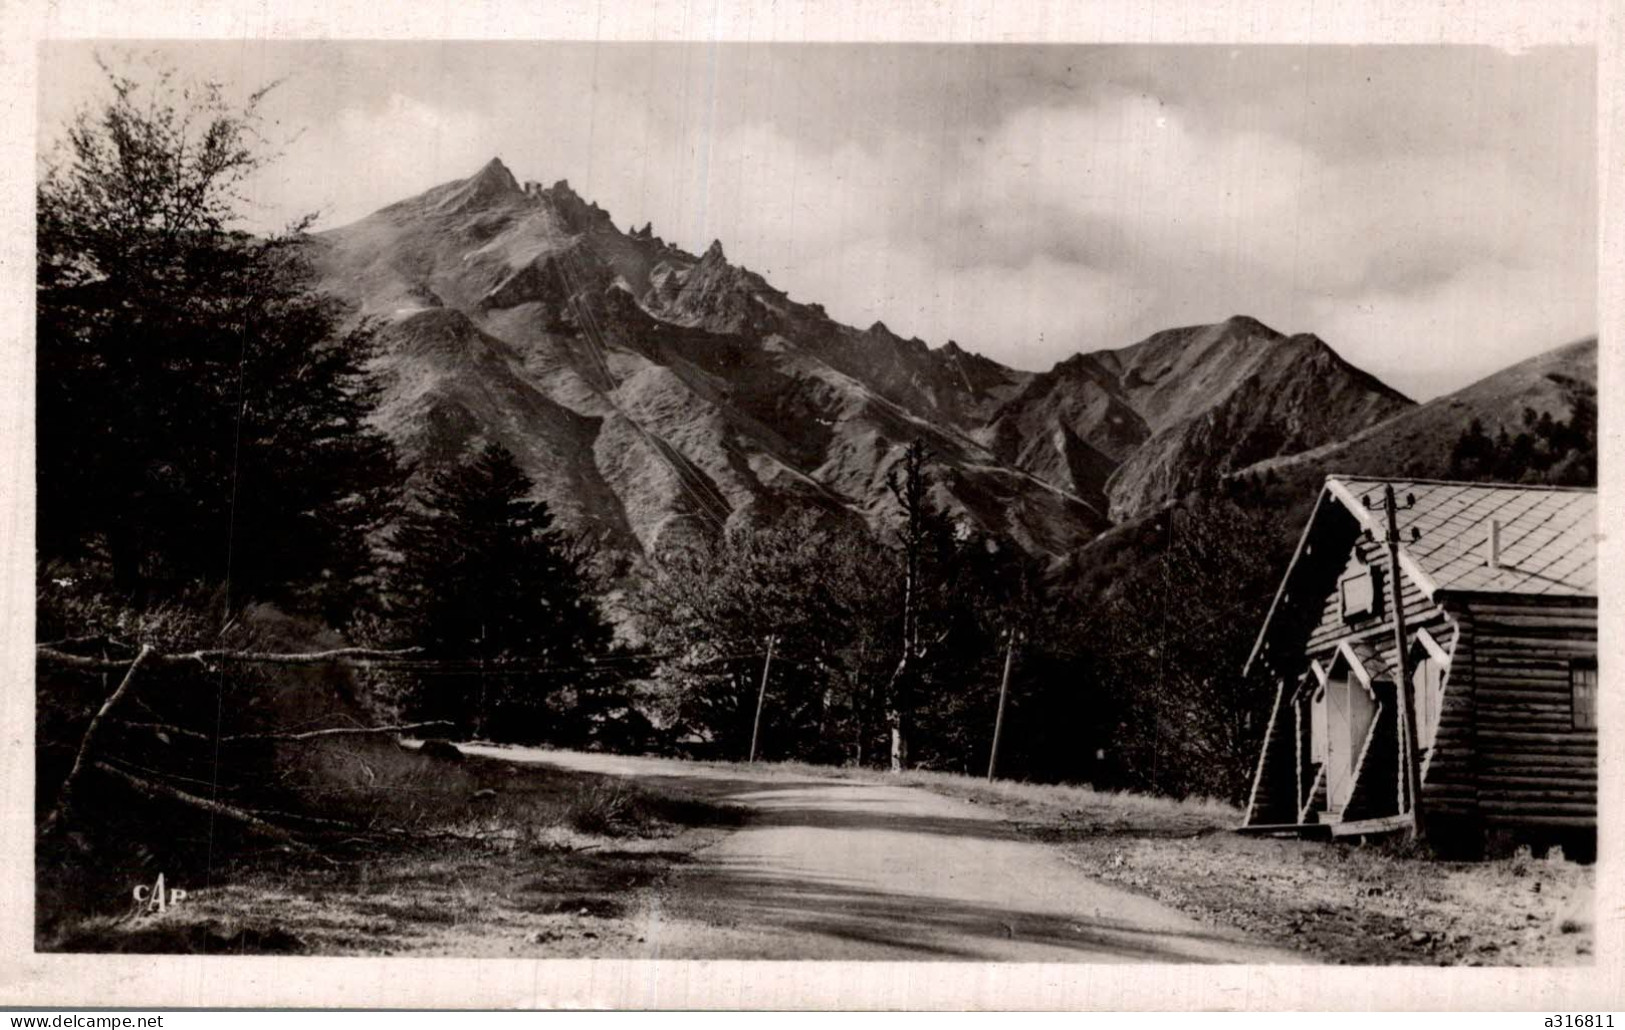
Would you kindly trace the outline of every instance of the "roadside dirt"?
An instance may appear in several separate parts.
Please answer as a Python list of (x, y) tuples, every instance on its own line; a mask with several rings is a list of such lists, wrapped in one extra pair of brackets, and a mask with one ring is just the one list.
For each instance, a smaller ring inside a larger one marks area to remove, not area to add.
[(1139, 891), (1214, 925), (1234, 927), (1332, 963), (1496, 966), (1589, 964), (1592, 960), (1594, 867), (1557, 860), (1524, 858), (1480, 863), (1453, 863), (1395, 856), (1376, 846), (1243, 838), (1222, 830), (1194, 837), (1153, 837), (1027, 825), (1028, 835), (1056, 842), (1067, 859), (1094, 877)]
[(1328, 963), (1499, 966), (1580, 965), (1593, 963), (1596, 867), (1564, 860), (1557, 852), (1538, 860), (1527, 855), (1485, 862), (1447, 862), (1419, 856), (1393, 844), (1336, 843), (1243, 837), (1232, 832), (1241, 814), (1226, 805), (1094, 792), (1084, 788), (984, 782), (963, 777), (915, 776), (927, 788), (993, 808), (1026, 838), (1046, 842), (1089, 876), (1154, 898), (1211, 925), (1236, 929)]

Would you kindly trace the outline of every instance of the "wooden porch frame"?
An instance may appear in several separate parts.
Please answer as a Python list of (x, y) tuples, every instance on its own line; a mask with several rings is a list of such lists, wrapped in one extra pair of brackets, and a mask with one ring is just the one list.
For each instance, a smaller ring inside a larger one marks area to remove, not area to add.
[[(1375, 704), (1375, 711), (1350, 773), (1349, 801), (1352, 801), (1360, 783), (1365, 761), (1382, 718), (1384, 707), (1373, 686), (1373, 677), (1358, 654), (1354, 653), (1352, 641), (1342, 640), (1336, 646), (1332, 660), (1325, 670), (1325, 680), (1329, 681), (1340, 660), (1345, 661), (1356, 674), (1361, 686)], [(1328, 792), (1328, 807), (1333, 802)], [(1311, 792), (1310, 804), (1314, 798)]]

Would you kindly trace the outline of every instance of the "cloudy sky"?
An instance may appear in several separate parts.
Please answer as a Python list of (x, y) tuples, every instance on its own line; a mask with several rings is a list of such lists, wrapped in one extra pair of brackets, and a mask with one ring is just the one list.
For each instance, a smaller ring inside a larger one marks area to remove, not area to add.
[[(952, 339), (1019, 368), (1042, 369), (1076, 351), (1123, 346), (1159, 329), (1249, 313), (1285, 332), (1316, 332), (1348, 358), (1420, 399), (1451, 390), (1518, 359), (1596, 331), (1595, 70), (1591, 49), (1447, 47), (998, 46), (721, 44), (253, 43), (145, 47), (132, 53), (244, 90), (281, 78), (264, 110), (283, 157), (253, 184), (254, 220), (268, 226), (313, 209), (332, 227), (501, 157), (520, 179), (567, 180), (626, 226), (652, 221), (657, 233), (695, 252), (719, 238), (731, 258), (850, 324), (877, 321), (936, 345)], [(42, 51), (40, 113), (45, 137), (98, 91), (89, 45), (52, 44)]]

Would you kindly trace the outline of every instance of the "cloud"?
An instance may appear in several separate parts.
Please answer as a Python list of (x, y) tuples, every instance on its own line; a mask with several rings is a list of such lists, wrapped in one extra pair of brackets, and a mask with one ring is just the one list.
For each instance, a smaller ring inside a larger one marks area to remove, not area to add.
[(449, 110), (394, 92), (379, 105), (346, 106), (329, 119), (311, 127), (287, 145), (281, 158), (252, 183), (250, 199), (262, 208), (265, 220), (274, 224), (306, 212), (320, 212), (324, 227), (356, 220), (381, 206), (377, 198), (401, 199), (437, 183), (464, 177), (480, 165), (475, 156), (489, 147), (495, 127), (477, 112)]
[(1215, 131), (1197, 114), (1147, 94), (1107, 90), (1087, 104), (1018, 108), (980, 137), (943, 141), (918, 133), (898, 133), (878, 146), (815, 147), (795, 140), (777, 124), (746, 123), (709, 141), (700, 191), (673, 197), (678, 233), (692, 249), (721, 237), (733, 258), (763, 272), (800, 299), (822, 301), (835, 316), (862, 326), (876, 320), (937, 345), (950, 337), (1020, 367), (1041, 368), (1078, 350), (1120, 346), (1166, 326), (1250, 312), (1288, 332), (1315, 331), (1351, 358), (1409, 390), (1429, 394), (1586, 331), (1594, 294), (1588, 256), (1596, 238), (1585, 196), (1552, 195), (1546, 183), (1504, 153), (1478, 150), (1337, 159), (1271, 131)]
[[(651, 221), (659, 234), (695, 252), (720, 238), (731, 258), (852, 323), (880, 321), (938, 344), (949, 338), (1021, 367), (1040, 368), (1077, 350), (1122, 346), (1158, 329), (1248, 312), (1285, 331), (1316, 332), (1356, 363), (1419, 393), (1453, 385), (1596, 328), (1594, 73), (1587, 51), (1533, 50), (1516, 58), (1473, 47), (1103, 48), (399, 44), (212, 44), (168, 46), (185, 70), (256, 84), (289, 74), (266, 108), (280, 125), (305, 129), (254, 188), (263, 227), (318, 207), (332, 226), (471, 171), (499, 154), (521, 178), (566, 179), (627, 226)], [(50, 121), (84, 92), (86, 47), (55, 47), (40, 105)]]
[(1423, 288), (1401, 292), (1378, 290), (1318, 302), (1311, 308), (1311, 319), (1325, 339), (1339, 342), (1368, 370), (1406, 392), (1426, 396), (1476, 380), (1534, 354), (1594, 333), (1594, 284), (1562, 268), (1513, 266), (1496, 262), (1482, 262), (1463, 267), (1448, 278)]
[(870, 238), (849, 244), (797, 269), (797, 277), (809, 290), (803, 299), (836, 296), (842, 299), (826, 304), (832, 316), (862, 327), (881, 320), (901, 336), (917, 335), (936, 346), (951, 339), (976, 342), (977, 348), (1023, 367), (1045, 367), (1077, 350), (1081, 341), (1094, 340), (1147, 305), (1151, 299), (1143, 286), (1114, 273), (1040, 257), (1023, 266), (981, 265), (945, 269), (934, 250), (917, 243), (900, 246), (889, 240)]
[[(1148, 95), (1123, 94), (1078, 107), (1042, 107), (1017, 112), (987, 139), (965, 147), (966, 172), (953, 200), (961, 220), (982, 226), (980, 244), (994, 254), (1062, 237), (1081, 241), (1071, 249), (1085, 272), (1108, 272), (1138, 304), (1107, 305), (1123, 320), (1081, 320), (1103, 328), (1092, 346), (1116, 346), (1183, 318), (1218, 319), (1238, 310), (1284, 320), (1284, 331), (1314, 331), (1366, 366), (1426, 393), (1453, 377), (1455, 385), (1593, 329), (1595, 227), (1586, 189), (1557, 193), (1505, 153), (1473, 149), (1336, 161), (1272, 132), (1211, 132), (1186, 110)], [(1019, 340), (969, 341), (1013, 357)], [(1023, 210), (1047, 219), (1038, 233)]]

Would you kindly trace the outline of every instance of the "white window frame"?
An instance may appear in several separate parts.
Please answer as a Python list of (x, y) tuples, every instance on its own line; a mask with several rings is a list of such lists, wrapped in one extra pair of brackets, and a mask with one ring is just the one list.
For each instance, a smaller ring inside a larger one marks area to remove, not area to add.
[[(1412, 652), (1418, 649), (1422, 652), (1411, 671), (1410, 696), (1414, 704), (1419, 750), (1428, 750), (1435, 745), (1443, 703), (1445, 683), (1451, 656), (1425, 628), (1417, 632)], [(1429, 689), (1424, 689), (1416, 683), (1419, 676), (1429, 669), (1436, 670), (1436, 676)]]
[[(1348, 622), (1375, 617), (1380, 613), (1380, 588), (1376, 571), (1373, 565), (1363, 565), (1355, 571), (1344, 575), (1339, 579), (1339, 609), (1342, 620)], [(1363, 579), (1368, 583), (1370, 595), (1368, 604), (1363, 608), (1351, 611), (1349, 603), (1349, 585)]]
[[(1593, 731), (1597, 729), (1597, 698), (1599, 678), (1596, 658), (1575, 658), (1569, 662), (1569, 673), (1571, 693), (1571, 725), (1574, 730)], [(1589, 710), (1589, 719), (1582, 720), (1581, 692), (1589, 693), (1589, 702), (1585, 707)]]
[(1328, 736), (1329, 732), (1326, 693), (1327, 683), (1323, 681), (1318, 684), (1310, 695), (1310, 762), (1324, 766), (1328, 756)]

